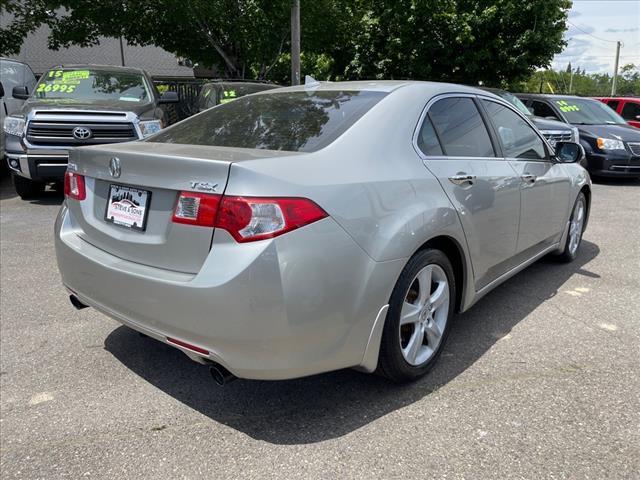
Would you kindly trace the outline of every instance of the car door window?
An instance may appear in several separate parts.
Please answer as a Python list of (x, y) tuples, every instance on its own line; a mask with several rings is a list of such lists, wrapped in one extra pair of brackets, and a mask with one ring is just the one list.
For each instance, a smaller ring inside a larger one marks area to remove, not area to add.
[(635, 103), (628, 101), (624, 104), (621, 115), (626, 120), (640, 120), (640, 104)]
[(487, 111), (489, 117), (494, 125), (506, 157), (511, 158), (541, 160), (547, 158), (545, 146), (543, 141), (529, 124), (517, 114), (509, 108), (501, 104), (487, 100), (481, 100)]
[(431, 121), (441, 143), (441, 147), (444, 155), (460, 157), (495, 157), (495, 152), (489, 135), (483, 120), (473, 100), (468, 97), (453, 97), (436, 101), (429, 109), (428, 116)]
[(534, 100), (531, 105), (533, 110), (534, 115), (545, 118), (551, 118), (557, 120), (561, 120), (554, 111), (549, 105), (543, 102)]

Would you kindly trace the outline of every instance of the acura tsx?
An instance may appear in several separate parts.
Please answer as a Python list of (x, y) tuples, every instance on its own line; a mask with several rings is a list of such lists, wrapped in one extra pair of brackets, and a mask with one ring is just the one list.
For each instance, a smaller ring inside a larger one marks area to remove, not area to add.
[(589, 214), (592, 187), (587, 173), (578, 163), (585, 154), (580, 144), (559, 142), (552, 147), (524, 114), (502, 99), (482, 90), (450, 84), (400, 81), (323, 83), (265, 91), (214, 107), (141, 141), (73, 149), (65, 179), (66, 198), (55, 224), (55, 246), (62, 279), (76, 308), (89, 306), (144, 334), (178, 348), (194, 360), (210, 365), (219, 383), (234, 377), (253, 379), (287, 379), (350, 367), (382, 374), (395, 382), (413, 381), (426, 373), (440, 356), (455, 312), (464, 312), (490, 290), (546, 254), (568, 262), (576, 258)]

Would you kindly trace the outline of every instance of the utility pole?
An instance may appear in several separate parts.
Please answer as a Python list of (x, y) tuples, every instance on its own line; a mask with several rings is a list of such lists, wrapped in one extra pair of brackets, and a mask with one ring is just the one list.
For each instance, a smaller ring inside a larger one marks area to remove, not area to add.
[(291, 15), (291, 85), (300, 85), (300, 4), (300, 0), (292, 0)]
[(614, 97), (616, 93), (616, 85), (618, 72), (619, 60), (620, 50), (621, 46), (621, 42), (617, 41), (616, 51), (615, 62), (613, 78), (612, 83), (612, 87), (611, 96)]
[(567, 93), (571, 94), (572, 88), (573, 83), (574, 73), (573, 69), (571, 69), (570, 77), (569, 92)]
[(124, 66), (125, 66), (124, 50), (123, 43), (123, 39), (121, 35), (119, 38), (120, 53), (121, 59), (121, 65)]

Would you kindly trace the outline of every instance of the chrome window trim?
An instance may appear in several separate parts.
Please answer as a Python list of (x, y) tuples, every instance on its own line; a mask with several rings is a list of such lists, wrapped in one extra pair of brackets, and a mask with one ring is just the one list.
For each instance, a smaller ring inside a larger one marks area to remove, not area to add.
[[(506, 157), (498, 155), (491, 157), (467, 157), (440, 155), (427, 155), (419, 148), (418, 141), (418, 136), (430, 108), (435, 103), (440, 100), (448, 98), (468, 98), (492, 101), (506, 107), (515, 113), (527, 123), (548, 148), (549, 155), (549, 159), (520, 159), (514, 158), (515, 161), (523, 161), (552, 162), (555, 151), (548, 141), (528, 118), (505, 100), (499, 97), (495, 98), (484, 93), (448, 93), (436, 95), (429, 100), (423, 109), (419, 118), (412, 137), (412, 145), (419, 157), (423, 160), (464, 159), (493, 160), (512, 160), (511, 157)], [(491, 139), (491, 133), (487, 131)], [(482, 117), (482, 112), (479, 112)]]
[[(418, 136), (430, 107), (435, 103), (440, 100), (448, 98), (469, 98), (473, 99), (478, 97), (478, 95), (470, 93), (446, 93), (437, 95), (431, 98), (423, 109), (419, 118), (412, 137), (412, 145), (417, 154), (422, 160), (437, 159), (476, 159), (499, 160), (503, 160), (503, 157), (497, 155), (490, 157), (467, 157), (440, 155), (437, 156), (427, 155), (418, 147)], [(494, 148), (491, 134), (485, 124), (493, 149)], [(482, 113), (478, 108), (478, 112), (482, 119)], [(483, 119), (483, 126), (484, 124), (484, 117)]]

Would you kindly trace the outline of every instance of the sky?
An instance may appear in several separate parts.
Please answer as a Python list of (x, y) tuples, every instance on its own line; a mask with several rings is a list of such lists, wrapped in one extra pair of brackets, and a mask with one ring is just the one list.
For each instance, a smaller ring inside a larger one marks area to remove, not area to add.
[(563, 52), (555, 56), (551, 66), (556, 69), (565, 69), (570, 61), (573, 68), (579, 67), (590, 73), (613, 73), (616, 49), (616, 41), (620, 40), (623, 44), (620, 53), (620, 67), (631, 62), (640, 67), (640, 0), (573, 0), (573, 5), (569, 13), (568, 29), (565, 33), (565, 39), (568, 43)]

